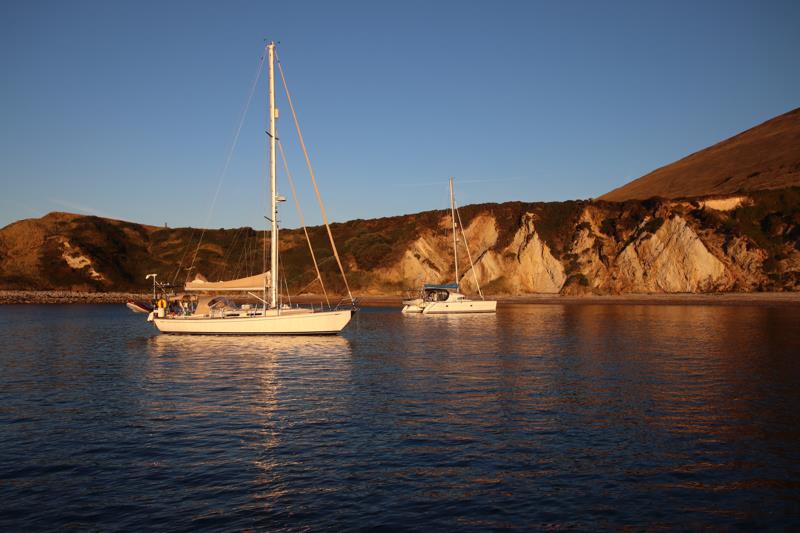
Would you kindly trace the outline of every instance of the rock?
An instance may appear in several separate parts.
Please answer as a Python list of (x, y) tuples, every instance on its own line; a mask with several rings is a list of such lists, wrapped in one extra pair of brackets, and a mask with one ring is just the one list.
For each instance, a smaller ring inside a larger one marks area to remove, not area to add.
[(732, 284), (732, 277), (727, 274), (724, 264), (712, 254), (708, 250), (697, 235), (681, 216), (674, 216), (659, 227), (654, 233), (644, 231), (623, 249), (615, 262), (617, 272), (613, 288), (617, 292), (706, 292), (728, 289)]

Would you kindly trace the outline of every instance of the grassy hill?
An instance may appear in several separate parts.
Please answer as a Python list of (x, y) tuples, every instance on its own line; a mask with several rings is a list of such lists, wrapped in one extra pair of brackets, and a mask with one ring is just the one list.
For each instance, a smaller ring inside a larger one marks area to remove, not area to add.
[[(474, 292), (474, 278), (493, 294), (522, 294), (530, 292), (703, 292), (729, 290), (797, 290), (800, 286), (800, 109), (794, 110), (653, 172), (595, 200), (540, 203), (514, 202), (465, 206), (460, 210), (476, 266), (474, 275), (466, 270), (466, 251), (460, 251), (461, 285)], [(38, 219), (26, 219), (0, 229), (0, 290), (147, 291), (146, 274), (157, 273), (160, 280), (181, 285), (199, 273), (212, 282), (262, 273), (266, 264), (264, 246), (269, 234), (247, 227), (228, 229), (164, 228), (105, 218), (57, 212)], [(429, 282), (453, 281), (453, 260), (449, 209), (331, 225), (354, 292), (388, 294)], [(292, 294), (320, 291), (302, 229), (281, 231), (281, 286)], [(343, 294), (345, 290), (323, 226), (308, 229), (328, 292)]]
[[(211, 281), (237, 278), (261, 272), (264, 264), (264, 240), (269, 247), (269, 234), (249, 227), (228, 229), (164, 228), (92, 216), (55, 212), (38, 219), (24, 219), (0, 229), (0, 289), (23, 290), (63, 289), (89, 291), (147, 289), (145, 275), (156, 272), (159, 279), (182, 284), (199, 273)], [(447, 228), (440, 227), (440, 221), (450, 210), (438, 210), (407, 215), (332, 224), (332, 230), (347, 269), (351, 285), (357, 288), (373, 287), (377, 290), (395, 290), (400, 288), (392, 283), (377, 288), (370, 275), (373, 270), (388, 267), (397, 261), (414, 240), (424, 233), (448, 235)], [(470, 220), (479, 212), (490, 212), (497, 221), (505, 240), (516, 229), (523, 212), (534, 211), (542, 215), (542, 230), (557, 248), (567, 238), (558, 232), (569, 227), (568, 218), (575, 215), (580, 202), (546, 203), (509, 202), (466, 206), (460, 210), (465, 220)], [(307, 244), (302, 229), (281, 230), (281, 277), (285, 277), (292, 291), (311, 285), (308, 290), (318, 290)], [(342, 294), (344, 289), (324, 227), (308, 227), (314, 251), (327, 287)], [(204, 238), (198, 248), (201, 232)]]
[[(800, 187), (760, 191), (730, 199), (726, 207), (700, 199), (674, 201), (658, 199), (611, 202), (602, 200), (539, 203), (517, 202), (465, 206), (460, 210), (482, 287), (494, 294), (523, 294), (532, 292), (601, 293), (636, 292), (704, 292), (724, 290), (797, 290), (800, 286)], [(23, 220), (0, 229), (0, 290), (148, 291), (147, 273), (156, 272), (160, 279), (181, 285), (198, 273), (212, 281), (236, 278), (260, 272), (263, 268), (265, 232), (250, 228), (208, 229), (198, 247), (201, 230), (194, 228), (164, 228), (71, 213), (51, 213), (41, 218)], [(449, 209), (331, 225), (353, 290), (363, 294), (389, 294), (427, 282), (452, 281), (453, 264)], [(291, 293), (320, 292), (302, 229), (281, 231), (281, 277)], [(312, 227), (308, 229), (328, 292), (345, 293), (324, 227)], [(459, 259), (463, 283), (469, 292), (475, 292), (466, 256), (462, 248)]]
[(769, 120), (728, 139), (667, 165), (603, 195), (600, 199), (614, 201), (658, 197), (675, 199), (715, 195), (723, 195), (769, 189), (777, 189), (800, 185), (800, 108)]

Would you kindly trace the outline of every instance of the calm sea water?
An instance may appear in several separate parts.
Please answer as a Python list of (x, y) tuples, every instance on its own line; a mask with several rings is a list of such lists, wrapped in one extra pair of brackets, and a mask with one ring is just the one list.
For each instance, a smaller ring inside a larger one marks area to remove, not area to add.
[(800, 529), (800, 308), (618, 305), (539, 305), (500, 307), (496, 315), (440, 317), (402, 316), (397, 309), (362, 309), (342, 336), (318, 338), (161, 337), (139, 316), (120, 306), (0, 306), (0, 529), (30, 530), (74, 528), (141, 530), (251, 529), (298, 530), (377, 528), (410, 529), (671, 528)]

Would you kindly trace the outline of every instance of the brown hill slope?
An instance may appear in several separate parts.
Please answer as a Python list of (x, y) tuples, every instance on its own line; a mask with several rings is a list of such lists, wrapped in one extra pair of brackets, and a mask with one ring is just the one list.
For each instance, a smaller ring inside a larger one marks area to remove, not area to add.
[[(702, 292), (800, 289), (800, 187), (779, 190), (759, 191), (723, 200), (675, 201), (660, 199), (619, 202), (595, 201), (486, 204), (466, 206), (460, 210), (475, 267), (475, 273), (463, 267), (469, 264), (463, 247), (459, 254), (462, 286), (469, 295), (476, 292), (474, 277), (489, 294)], [(189, 265), (210, 280), (232, 279), (261, 271), (265, 233), (248, 228), (208, 230), (198, 249), (199, 230), (191, 228), (162, 228), (69, 213), (52, 213), (44, 217), (20, 221), (0, 229), (0, 289), (55, 289), (101, 291), (148, 291), (147, 273), (156, 272), (161, 280), (185, 282)], [(331, 225), (354, 292), (362, 294), (394, 294), (425, 282), (452, 282), (453, 264), (450, 211), (444, 210), (368, 220), (357, 220)], [(281, 231), (281, 275), (291, 294), (319, 291), (302, 230)], [(344, 289), (322, 226), (308, 228), (325, 284), (331, 292), (342, 294)]]
[(600, 199), (612, 201), (657, 197), (668, 198), (688, 198), (713, 195), (723, 195), (757, 190), (774, 189), (800, 185), (800, 107), (760, 124), (737, 135), (656, 170), (604, 195)]

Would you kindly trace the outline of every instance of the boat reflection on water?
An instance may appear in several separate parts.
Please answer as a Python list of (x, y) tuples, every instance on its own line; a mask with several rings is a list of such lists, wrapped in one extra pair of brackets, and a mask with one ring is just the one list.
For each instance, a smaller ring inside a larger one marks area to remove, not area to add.
[(407, 328), (414, 332), (419, 331), (421, 334), (423, 330), (446, 331), (449, 335), (463, 333), (483, 333), (476, 339), (463, 339), (467, 342), (475, 341), (482, 343), (496, 335), (498, 324), (497, 314), (489, 313), (448, 313), (423, 315), (419, 313), (401, 314), (403, 321), (402, 328)]
[[(340, 389), (351, 369), (352, 353), (350, 341), (340, 336), (323, 337), (201, 336), (180, 336), (158, 335), (149, 339), (147, 352), (149, 356), (145, 376), (150, 385), (171, 395), (179, 389), (189, 397), (212, 397), (227, 387), (230, 391), (226, 396), (226, 404), (238, 400), (244, 408), (260, 410), (265, 404), (273, 403), (277, 398), (291, 399), (300, 396), (298, 388), (309, 387), (323, 391), (333, 387)], [(200, 410), (208, 407), (205, 402), (201, 402)], [(233, 403), (230, 408), (238, 409)]]
[(502, 306), (489, 315), (404, 316), (394, 308), (364, 308), (339, 337), (160, 336), (124, 307), (0, 306), (0, 333), (7, 349), (0, 352), (0, 424), (0, 492), (9, 529), (161, 529), (352, 530), (380, 525), (422, 529), (662, 529), (797, 530), (800, 433), (797, 410), (800, 400), (800, 313), (797, 306), (543, 304)]
[[(146, 380), (152, 386), (170, 396), (180, 389), (187, 399), (217, 397), (220, 390), (227, 390), (225, 405), (233, 411), (241, 409), (269, 417), (276, 404), (301, 396), (304, 387), (325, 391), (333, 388), (340, 390), (351, 370), (352, 356), (350, 341), (340, 336), (321, 337), (203, 336), (180, 336), (158, 335), (148, 340), (148, 362), (146, 366)], [(196, 409), (201, 410), (208, 408), (212, 411), (218, 408), (202, 400)]]
[[(403, 368), (413, 368), (426, 372), (442, 371), (442, 365), (460, 367), (482, 359), (476, 356), (496, 354), (503, 340), (501, 321), (496, 313), (468, 314), (442, 314), (430, 315), (397, 313), (393, 310), (387, 313), (362, 314), (357, 335), (352, 339), (357, 357), (367, 356), (377, 357)], [(431, 365), (427, 370), (424, 365)]]
[(176, 336), (162, 335), (151, 337), (148, 341), (149, 354), (157, 357), (168, 356), (203, 356), (244, 358), (252, 356), (264, 357), (283, 356), (328, 357), (345, 357), (351, 355), (350, 341), (342, 336), (192, 336)]

